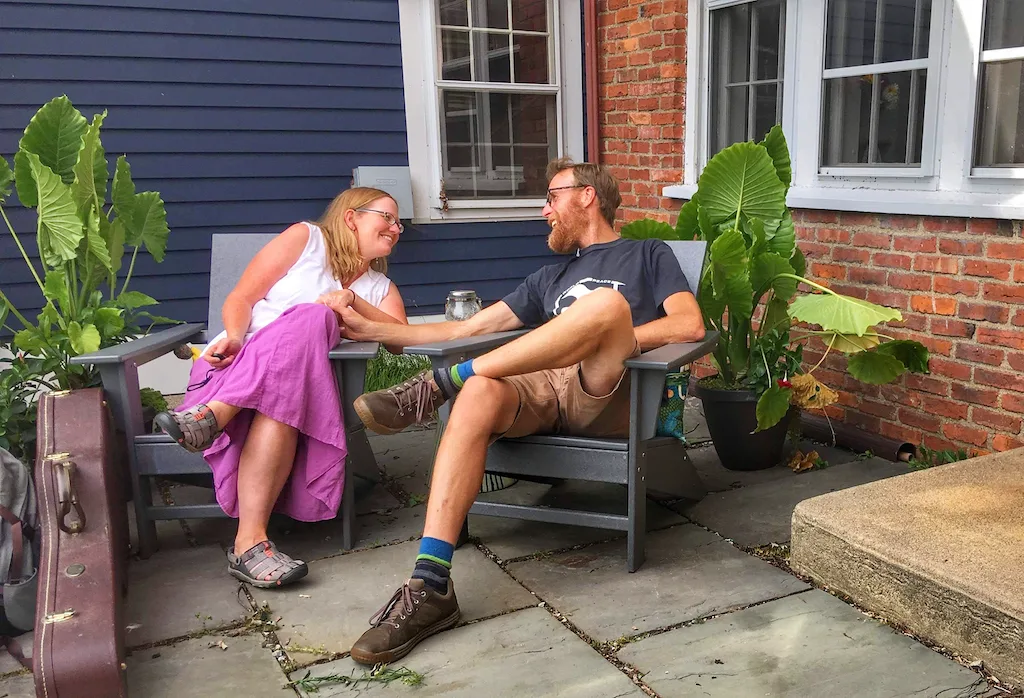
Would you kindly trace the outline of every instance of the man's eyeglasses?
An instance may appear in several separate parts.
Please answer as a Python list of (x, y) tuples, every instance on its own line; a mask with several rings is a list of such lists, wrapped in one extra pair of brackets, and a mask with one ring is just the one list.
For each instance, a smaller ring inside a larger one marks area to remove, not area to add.
[(399, 234), (400, 233), (404, 232), (404, 225), (392, 214), (390, 212), (367, 208), (359, 208), (355, 211), (364, 212), (370, 212), (375, 213), (381, 216), (385, 219), (389, 226), (397, 226)]
[(547, 204), (551, 204), (554, 198), (552, 192), (569, 189), (585, 188), (590, 185), (569, 185), (565, 186), (555, 187), (547, 189), (547, 196), (546, 200)]

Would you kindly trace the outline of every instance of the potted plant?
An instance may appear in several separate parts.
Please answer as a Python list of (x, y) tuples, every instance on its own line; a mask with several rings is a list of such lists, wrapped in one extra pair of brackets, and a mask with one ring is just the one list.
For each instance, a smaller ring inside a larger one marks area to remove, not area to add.
[[(16, 307), (0, 287), (0, 327), (13, 335), (13, 345), (0, 348), (0, 356), (13, 355), (13, 359), (0, 359), (0, 387), (6, 393), (0, 407), (6, 427), (0, 439), (20, 450), (20, 457), (30, 463), (34, 457), (30, 433), (34, 434), (34, 402), (38, 391), (52, 389), (68, 390), (100, 385), (95, 368), (69, 364), (70, 357), (94, 351), (145, 334), (154, 324), (177, 322), (147, 312), (157, 301), (145, 294), (128, 289), (139, 251), (142, 247), (158, 262), (163, 261), (168, 234), (164, 204), (157, 192), (136, 192), (126, 157), (118, 157), (107, 203), (109, 171), (99, 132), (107, 112), (94, 116), (90, 124), (65, 95), (52, 100), (38, 110), (23, 133), (12, 169), (8, 161), (0, 155), (0, 214), (42, 296), (43, 306), (33, 320)], [(3, 208), (14, 184), (22, 206), (35, 209), (38, 260), (31, 258)], [(126, 273), (120, 278), (126, 246), (131, 254)]]
[(805, 278), (806, 260), (796, 244), (794, 224), (785, 200), (791, 179), (791, 162), (782, 129), (775, 125), (762, 142), (739, 142), (717, 153), (702, 171), (694, 197), (682, 207), (675, 227), (649, 218), (623, 226), (622, 237), (707, 241), (706, 258), (698, 296), (706, 327), (721, 334), (711, 360), (717, 374), (698, 380), (696, 392), (702, 400), (709, 430), (724, 467), (737, 470), (751, 470), (775, 466), (781, 458), (791, 411), (800, 407), (823, 408), (837, 396), (813, 376), (823, 360), (808, 369), (802, 366), (802, 344), (816, 338), (825, 344), (825, 355), (837, 351), (848, 355), (847, 371), (856, 379), (869, 384), (889, 383), (907, 371), (928, 372), (928, 352), (920, 342), (892, 339), (879, 330), (880, 323), (903, 320), (900, 311), (834, 292), (826, 286)]

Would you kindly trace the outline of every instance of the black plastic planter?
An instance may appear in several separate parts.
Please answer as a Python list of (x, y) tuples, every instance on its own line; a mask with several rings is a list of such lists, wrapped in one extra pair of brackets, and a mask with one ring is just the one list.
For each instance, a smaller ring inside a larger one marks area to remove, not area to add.
[(792, 408), (778, 424), (764, 431), (753, 433), (757, 426), (756, 413), (757, 396), (750, 390), (727, 390), (702, 387), (698, 382), (693, 393), (702, 400), (704, 414), (709, 431), (722, 465), (730, 470), (749, 471), (770, 468), (778, 464), (781, 460), (789, 423), (793, 412)]

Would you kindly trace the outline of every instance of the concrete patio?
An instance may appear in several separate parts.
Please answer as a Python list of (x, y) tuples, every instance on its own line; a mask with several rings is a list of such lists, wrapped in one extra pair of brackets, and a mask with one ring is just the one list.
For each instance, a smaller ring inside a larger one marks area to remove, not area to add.
[[(649, 503), (647, 561), (636, 574), (625, 572), (625, 541), (613, 532), (490, 518), (470, 518), (472, 542), (455, 552), (453, 574), (463, 614), (459, 627), (426, 641), (394, 668), (406, 667), (422, 675), (422, 685), (319, 683), (317, 677), (359, 677), (365, 674), (346, 654), (372, 614), (408, 576), (417, 549), (435, 432), (424, 430), (371, 439), (382, 473), (378, 483), (362, 479), (357, 550), (340, 552), (340, 521), (313, 525), (275, 522), (275, 538), (283, 550), (310, 562), (310, 577), (293, 587), (270, 592), (241, 588), (225, 572), (224, 546), (233, 538), (232, 521), (216, 520), (160, 523), (161, 551), (147, 561), (133, 561), (127, 610), (129, 695), (153, 698), (192, 696), (346, 696), (365, 691), (380, 696), (702, 696), (957, 696), (1008, 695), (964, 665), (871, 617), (791, 573), (786, 562), (792, 510), (803, 499), (908, 472), (905, 466), (836, 449), (818, 448), (831, 467), (795, 475), (784, 466), (749, 474), (724, 470), (710, 445), (694, 446), (690, 453), (713, 493), (697, 505)], [(568, 504), (583, 499), (617, 509), (626, 499), (617, 487), (574, 484), (552, 486), (523, 482), (484, 497), (505, 501)], [(0, 697), (33, 696), (31, 677), (3, 653)], [(168, 483), (161, 495), (179, 501), (211, 501), (210, 490)], [(286, 685), (306, 678), (303, 687)]]

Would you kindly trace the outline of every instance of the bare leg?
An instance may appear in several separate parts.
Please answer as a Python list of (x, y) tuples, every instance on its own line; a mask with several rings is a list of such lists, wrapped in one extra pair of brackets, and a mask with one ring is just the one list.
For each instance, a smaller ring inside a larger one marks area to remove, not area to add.
[(272, 509), (291, 471), (294, 460), (299, 431), (287, 425), (276, 421), (260, 413), (256, 412), (240, 457), (237, 488), (239, 507), (239, 522), (235, 542), (235, 554), (240, 554), (260, 542), (268, 538), (267, 527)]
[(237, 415), (241, 408), (218, 401), (212, 400), (206, 404), (212, 410), (217, 421), (218, 428), (223, 429), (229, 421)]

